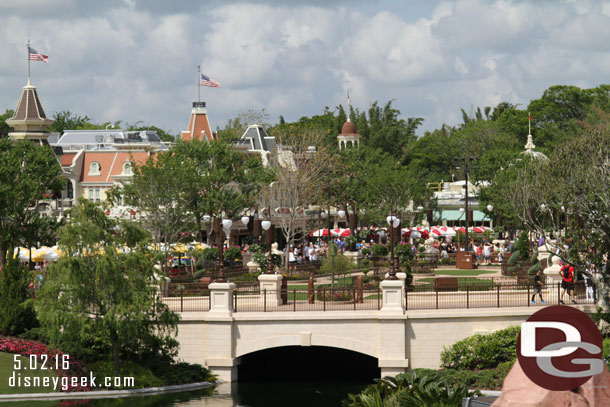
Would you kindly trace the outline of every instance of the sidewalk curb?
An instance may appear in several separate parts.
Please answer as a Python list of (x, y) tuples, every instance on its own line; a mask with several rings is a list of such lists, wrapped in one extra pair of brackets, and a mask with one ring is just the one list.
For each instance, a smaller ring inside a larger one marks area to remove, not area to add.
[(127, 390), (111, 390), (80, 392), (35, 393), (27, 394), (0, 394), (0, 403), (18, 401), (43, 400), (81, 399), (97, 399), (141, 396), (194, 390), (212, 387), (219, 383), (203, 382), (199, 382), (180, 385), (176, 385)]

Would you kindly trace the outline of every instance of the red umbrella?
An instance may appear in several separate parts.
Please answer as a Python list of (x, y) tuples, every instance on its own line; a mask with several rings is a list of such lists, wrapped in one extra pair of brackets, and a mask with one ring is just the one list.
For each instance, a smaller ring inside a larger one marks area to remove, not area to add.
[(489, 230), (490, 231), (492, 231), (492, 229), (487, 227), (481, 226), (477, 226), (469, 228), (469, 231), (471, 231), (475, 233), (484, 233)]
[(319, 229), (315, 231), (310, 233), (310, 236), (313, 237), (325, 237), (329, 236), (329, 230), (327, 229)]
[(336, 237), (347, 237), (351, 235), (351, 233), (350, 229), (336, 228), (338, 229), (335, 229), (331, 230), (331, 234)]

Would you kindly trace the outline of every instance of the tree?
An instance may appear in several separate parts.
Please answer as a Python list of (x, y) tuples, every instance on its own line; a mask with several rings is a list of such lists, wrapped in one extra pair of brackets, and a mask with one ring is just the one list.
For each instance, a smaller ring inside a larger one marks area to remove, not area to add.
[[(276, 179), (268, 188), (265, 194), (267, 206), (271, 208), (274, 217), (278, 219), (281, 230), (288, 245), (292, 245), (299, 228), (304, 228), (305, 209), (313, 202), (324, 180), (323, 175), (329, 172), (331, 165), (330, 155), (323, 145), (322, 136), (312, 132), (296, 137), (279, 138), (278, 143), (280, 147), (278, 154), (278, 166), (276, 170)], [(288, 256), (285, 256), (285, 268), (288, 269)]]
[[(134, 131), (152, 131), (156, 132), (156, 133), (163, 142), (175, 142), (177, 137), (173, 135), (170, 134), (164, 130), (160, 128), (155, 126), (135, 127), (130, 126), (127, 130)], [(117, 123), (114, 127), (118, 127)]]
[[(556, 146), (548, 160), (534, 160), (512, 183), (511, 201), (519, 217), (531, 231), (543, 236), (550, 246), (550, 235), (559, 236), (562, 228), (564, 233), (564, 240), (549, 248), (553, 252), (558, 251), (560, 257), (568, 261), (581, 271), (585, 269), (585, 264), (588, 260), (604, 271), (598, 285), (604, 304), (610, 303), (610, 277), (607, 271), (607, 263), (610, 252), (610, 176), (610, 115), (597, 108), (588, 113), (586, 122), (582, 123), (579, 136)], [(571, 219), (569, 224), (561, 224), (558, 217), (564, 217), (566, 212)], [(569, 244), (569, 250), (564, 249), (563, 244)]]
[[(212, 218), (225, 216), (231, 218), (239, 215), (246, 209), (253, 207), (263, 185), (270, 183), (273, 178), (273, 172), (263, 167), (259, 156), (248, 155), (240, 153), (233, 148), (232, 144), (222, 141), (210, 143), (197, 140), (185, 142), (179, 141), (172, 150), (172, 157), (181, 174), (179, 178), (184, 200), (185, 210), (194, 217), (197, 228), (201, 236), (204, 228), (203, 219), (206, 214)], [(210, 240), (210, 229), (208, 224), (207, 235)]]
[(3, 138), (8, 136), (8, 135), (12, 130), (12, 129), (7, 123), (6, 125), (6, 120), (11, 118), (13, 116), (14, 112), (13, 110), (7, 109), (4, 114), (0, 115), (0, 138)]
[(15, 336), (36, 325), (37, 321), (34, 311), (30, 303), (26, 301), (28, 297), (28, 289), (27, 272), (20, 267), (17, 259), (10, 256), (0, 274), (0, 334), (10, 336)]
[(40, 321), (50, 337), (52, 346), (58, 346), (70, 354), (97, 357), (97, 349), (89, 349), (94, 345), (111, 354), (116, 375), (120, 373), (120, 359), (146, 355), (153, 357), (173, 357), (177, 342), (173, 338), (177, 330), (178, 316), (160, 301), (155, 275), (154, 258), (146, 248), (146, 233), (133, 224), (127, 223), (120, 224), (105, 215), (101, 209), (87, 200), (82, 200), (72, 211), (69, 223), (60, 229), (59, 247), (66, 254), (50, 267), (48, 277), (36, 302), (36, 309)]
[(48, 131), (52, 132), (56, 132), (63, 134), (65, 130), (94, 129), (101, 127), (92, 123), (91, 124), (91, 119), (87, 116), (80, 116), (68, 110), (53, 113), (53, 124), (49, 126)]
[(126, 205), (131, 206), (140, 214), (140, 223), (152, 236), (153, 242), (161, 248), (161, 243), (165, 243), (164, 258), (163, 265), (165, 266), (171, 244), (179, 240), (181, 232), (191, 231), (193, 227), (193, 214), (189, 212), (188, 203), (188, 197), (182, 182), (190, 175), (188, 171), (176, 157), (174, 152), (170, 150), (151, 155), (143, 164), (134, 163), (132, 168), (133, 176), (107, 193), (108, 204), (114, 205), (119, 197), (123, 197)]
[(55, 228), (55, 223), (42, 218), (39, 213), (35, 210), (39, 202), (45, 198), (45, 194), (58, 194), (62, 187), (64, 181), (60, 178), (61, 168), (51, 148), (46, 146), (36, 146), (29, 140), (13, 141), (7, 138), (0, 138), (0, 265), (4, 265), (7, 258), (7, 253), (12, 253), (15, 246), (23, 241), (32, 242), (41, 240), (40, 236), (48, 234), (49, 230), (40, 228)]
[[(219, 139), (231, 143), (239, 139), (250, 125), (257, 124), (265, 128), (270, 126), (269, 122), (270, 116), (264, 107), (262, 110), (256, 110), (250, 109), (246, 111), (240, 111), (236, 117), (232, 119), (229, 119), (224, 129), (217, 131)], [(279, 121), (281, 122), (283, 118)]]

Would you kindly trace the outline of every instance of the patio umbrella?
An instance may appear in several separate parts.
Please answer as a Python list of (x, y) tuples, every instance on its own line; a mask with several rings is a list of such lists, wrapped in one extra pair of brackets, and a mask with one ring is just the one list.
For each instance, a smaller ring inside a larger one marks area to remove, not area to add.
[(484, 226), (474, 226), (476, 227), (471, 227), (470, 226), (469, 231), (476, 233), (484, 233), (487, 231), (493, 231), (492, 229)]
[(171, 252), (176, 253), (183, 254), (187, 252), (188, 250), (188, 249), (185, 244), (179, 243), (178, 243), (171, 246)]
[(47, 250), (44, 257), (45, 261), (56, 261), (58, 260), (60, 256), (58, 252), (55, 249), (51, 248)]
[(327, 229), (318, 229), (318, 230), (311, 232), (310, 235), (312, 237), (325, 237), (329, 236), (329, 230)]
[(350, 229), (338, 228), (339, 229), (335, 229), (331, 230), (331, 232), (332, 236), (339, 237), (347, 237), (351, 235), (351, 233)]
[(22, 262), (29, 262), (29, 257), (30, 251), (26, 248), (18, 247), (20, 248), (15, 248), (14, 252), (14, 256), (18, 256), (19, 261)]
[(48, 247), (44, 246), (39, 249), (33, 249), (32, 256), (32, 261), (36, 262), (40, 262), (45, 261), (45, 257), (46, 253), (51, 249)]
[(465, 228), (463, 227), (455, 227), (453, 228), (456, 233), (459, 232), (463, 233), (464, 235), (465, 233)]

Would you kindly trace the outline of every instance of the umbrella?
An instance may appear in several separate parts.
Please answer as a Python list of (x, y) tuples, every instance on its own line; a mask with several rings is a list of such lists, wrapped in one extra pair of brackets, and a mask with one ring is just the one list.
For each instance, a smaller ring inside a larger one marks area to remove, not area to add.
[(178, 253), (182, 254), (187, 252), (188, 250), (188, 249), (185, 244), (179, 243), (171, 246), (171, 251), (174, 253)]
[(484, 226), (475, 226), (477, 227), (473, 227), (469, 228), (469, 231), (476, 233), (484, 233), (487, 231), (493, 231), (492, 229)]
[(331, 230), (331, 234), (336, 237), (347, 237), (351, 235), (351, 233), (350, 229), (338, 228), (339, 229), (335, 229)]
[(15, 248), (14, 252), (14, 256), (18, 256), (19, 261), (22, 262), (29, 262), (29, 254), (30, 254), (29, 250), (25, 248), (19, 247), (20, 248)]
[(51, 248), (47, 250), (44, 257), (45, 261), (56, 261), (58, 260), (60, 256), (58, 252), (55, 249)]
[(194, 242), (193, 245), (193, 249), (194, 247), (195, 251), (202, 251), (207, 248), (209, 248), (209, 246), (207, 244), (199, 242)]
[(454, 231), (457, 233), (458, 232), (462, 232), (460, 233), (465, 234), (465, 228), (463, 227), (454, 227)]
[(311, 232), (310, 235), (312, 237), (325, 237), (329, 236), (329, 232), (328, 229), (318, 229), (318, 230)]
[(455, 236), (456, 233), (452, 228), (443, 226), (434, 226), (436, 227), (432, 227), (430, 231), (434, 234), (438, 236)]
[(40, 262), (45, 261), (45, 259), (46, 253), (51, 249), (45, 246), (44, 246), (39, 249), (34, 249), (32, 253), (32, 261), (36, 262)]

